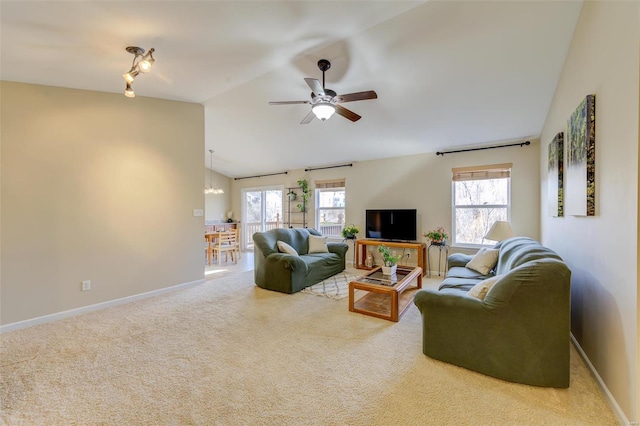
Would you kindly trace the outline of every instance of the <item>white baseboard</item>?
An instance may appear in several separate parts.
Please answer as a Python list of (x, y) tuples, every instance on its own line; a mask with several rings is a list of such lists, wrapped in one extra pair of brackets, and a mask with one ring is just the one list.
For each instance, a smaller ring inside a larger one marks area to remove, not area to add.
[(21, 321), (0, 326), (0, 333), (13, 331), (29, 327), (40, 324), (56, 321), (61, 319), (78, 315), (84, 313), (106, 308), (128, 303), (162, 294), (195, 285), (205, 283), (204, 279), (193, 281), (147, 292), (108, 301), (82, 307), (56, 313)]
[(591, 362), (573, 335), (574, 334), (570, 334), (571, 339), (578, 352), (597, 382), (606, 399), (617, 418), (618, 422), (622, 425), (633, 426), (639, 424), (636, 422), (631, 423), (627, 418), (615, 399)]

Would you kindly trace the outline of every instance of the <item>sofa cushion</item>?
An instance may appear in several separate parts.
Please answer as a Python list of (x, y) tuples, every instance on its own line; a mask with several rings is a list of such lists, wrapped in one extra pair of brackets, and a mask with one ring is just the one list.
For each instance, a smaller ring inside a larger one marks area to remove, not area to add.
[(327, 245), (327, 237), (319, 236), (309, 235), (308, 244), (308, 254), (315, 253), (325, 253), (329, 252)]
[(484, 275), (476, 271), (469, 269), (465, 267), (453, 267), (449, 269), (447, 274), (447, 278), (451, 277), (452, 278), (468, 278), (480, 280), (488, 278), (494, 275)]
[(288, 254), (296, 256), (299, 256), (298, 252), (292, 247), (290, 245), (283, 241), (277, 241), (277, 245), (279, 252)]
[(493, 249), (481, 248), (472, 259), (469, 263), (466, 264), (466, 267), (481, 273), (481, 274), (486, 275), (495, 267), (498, 261), (499, 249)]
[(440, 285), (438, 289), (440, 291), (448, 289), (456, 292), (460, 292), (465, 293), (475, 286), (479, 282), (483, 279), (463, 278), (457, 278), (447, 277)]
[(495, 283), (499, 281), (503, 277), (500, 275), (494, 276), (479, 282), (470, 289), (467, 294), (478, 299), (483, 300), (487, 294), (491, 289)]

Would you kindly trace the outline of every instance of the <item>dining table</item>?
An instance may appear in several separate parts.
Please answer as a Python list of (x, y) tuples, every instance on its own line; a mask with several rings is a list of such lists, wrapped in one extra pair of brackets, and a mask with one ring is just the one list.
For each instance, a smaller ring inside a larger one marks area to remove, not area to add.
[(211, 266), (213, 259), (213, 246), (225, 231), (215, 231), (213, 232), (205, 232), (205, 240), (207, 243), (207, 264)]

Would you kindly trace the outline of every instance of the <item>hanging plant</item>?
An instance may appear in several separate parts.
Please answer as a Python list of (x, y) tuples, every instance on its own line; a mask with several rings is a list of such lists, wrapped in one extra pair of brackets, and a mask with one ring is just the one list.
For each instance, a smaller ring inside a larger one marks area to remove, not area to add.
[(301, 179), (297, 181), (297, 183), (301, 189), (303, 202), (296, 205), (301, 211), (305, 211), (306, 206), (310, 195), (311, 195), (311, 191), (309, 190), (307, 180), (305, 179)]

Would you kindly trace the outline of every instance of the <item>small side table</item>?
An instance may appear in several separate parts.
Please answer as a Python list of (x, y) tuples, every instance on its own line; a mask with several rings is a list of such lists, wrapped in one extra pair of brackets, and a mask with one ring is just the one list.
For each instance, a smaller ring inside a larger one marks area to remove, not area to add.
[(355, 269), (356, 265), (356, 243), (357, 237), (352, 237), (354, 238), (344, 238), (342, 242), (344, 242), (348, 244), (350, 242), (352, 242), (353, 246), (353, 260), (352, 265)]
[[(449, 247), (445, 244), (436, 244), (432, 243), (428, 246), (427, 261), (427, 269), (428, 277), (431, 278), (430, 256), (430, 252), (432, 248), (438, 248), (438, 276), (441, 276), (441, 264), (442, 254), (444, 251), (445, 257), (445, 268), (446, 268), (448, 256), (449, 256)], [(443, 272), (446, 274), (446, 271)]]

